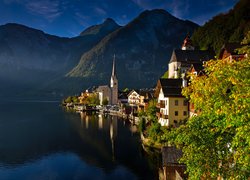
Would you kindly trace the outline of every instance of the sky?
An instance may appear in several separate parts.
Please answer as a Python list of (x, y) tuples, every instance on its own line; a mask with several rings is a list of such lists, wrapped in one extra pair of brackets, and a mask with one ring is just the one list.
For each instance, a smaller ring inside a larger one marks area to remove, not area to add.
[(136, 17), (145, 10), (160, 9), (164, 9), (173, 15), (184, 20), (189, 20), (201, 25), (202, 25), (214, 16), (220, 13), (226, 13), (240, 0), (0, 0), (0, 25), (8, 23), (17, 23), (21, 24), (44, 31), (46, 33), (63, 37), (73, 37), (78, 35), (89, 26), (102, 23), (105, 19), (109, 17), (115, 20), (120, 25), (125, 25)]

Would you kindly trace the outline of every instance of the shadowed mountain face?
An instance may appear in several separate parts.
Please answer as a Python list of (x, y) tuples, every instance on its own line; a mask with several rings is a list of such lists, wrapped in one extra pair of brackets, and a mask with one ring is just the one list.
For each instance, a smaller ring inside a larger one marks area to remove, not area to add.
[[(35, 87), (42, 87), (50, 83), (54, 80), (62, 77), (77, 64), (82, 54), (88, 51), (104, 37), (118, 28), (121, 27), (114, 22), (110, 24), (111, 19), (107, 19), (102, 25), (98, 25), (99, 29), (95, 28), (89, 29), (80, 36), (73, 38), (63, 38), (46, 34), (44, 32), (21, 25), (17, 24), (8, 24), (0, 26), (0, 82), (5, 86), (0, 88), (0, 95), (6, 94), (4, 92), (18, 93), (22, 94), (22, 91), (26, 91)], [(18, 88), (19, 92), (16, 91)]]
[(131, 22), (125, 26), (115, 31), (107, 36), (89, 51), (82, 56), (77, 66), (66, 75), (69, 77), (75, 77), (94, 80), (95, 78), (100, 83), (107, 83), (109, 79), (111, 71), (113, 54), (116, 54), (117, 74), (118, 74), (119, 84), (123, 87), (131, 87), (135, 88), (148, 86), (152, 86), (167, 68), (168, 62), (173, 48), (180, 48), (184, 38), (188, 33), (192, 33), (198, 26), (190, 21), (184, 21), (176, 18), (163, 10), (153, 10), (151, 11), (146, 11), (141, 14)]

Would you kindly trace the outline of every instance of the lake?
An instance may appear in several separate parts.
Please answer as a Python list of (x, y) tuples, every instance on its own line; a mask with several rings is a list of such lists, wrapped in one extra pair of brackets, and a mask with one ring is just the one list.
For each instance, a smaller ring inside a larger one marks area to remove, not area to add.
[(15, 179), (46, 180), (51, 179), (108, 179), (127, 179), (131, 180), (136, 179), (158, 179), (158, 164), (157, 159), (144, 152), (141, 145), (139, 135), (136, 131), (136, 127), (122, 119), (114, 116), (88, 115), (84, 113), (67, 112), (66, 110), (59, 106), (59, 102), (47, 101), (10, 101), (6, 102), (2, 101), (0, 104), (0, 180)]

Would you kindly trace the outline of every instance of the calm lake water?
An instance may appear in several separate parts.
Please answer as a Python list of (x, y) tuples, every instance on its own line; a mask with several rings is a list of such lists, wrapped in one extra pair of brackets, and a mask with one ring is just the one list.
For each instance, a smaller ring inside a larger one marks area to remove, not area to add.
[(59, 106), (59, 102), (51, 102), (21, 101), (17, 102), (14, 101), (10, 102), (0, 102), (0, 180), (11, 179), (28, 179), (32, 180), (65, 179), (127, 179), (158, 179), (158, 168), (156, 160), (145, 153), (142, 148), (140, 143), (139, 134), (135, 132), (135, 127), (119, 118), (110, 116), (105, 117), (96, 115), (88, 116), (84, 114), (70, 112), (66, 112), (63, 108)]

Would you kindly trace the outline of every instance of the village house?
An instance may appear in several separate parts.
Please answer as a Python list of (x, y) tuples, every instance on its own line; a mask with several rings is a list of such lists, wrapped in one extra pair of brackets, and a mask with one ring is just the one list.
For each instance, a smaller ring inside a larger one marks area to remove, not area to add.
[(188, 102), (185, 97), (183, 97), (181, 93), (182, 89), (184, 82), (183, 84), (184, 79), (159, 79), (157, 83), (155, 94), (157, 98), (157, 107), (159, 110), (157, 114), (158, 119), (159, 123), (163, 126), (176, 127), (183, 121), (188, 118)]
[(131, 90), (129, 94), (128, 95), (128, 104), (131, 106), (135, 106), (139, 105), (140, 101), (140, 94), (135, 90)]
[(239, 43), (227, 43), (225, 44), (224, 44), (220, 51), (219, 55), (219, 59), (238, 60), (240, 60), (247, 56), (246, 54), (239, 54), (237, 51), (237, 49), (242, 47), (243, 46)]
[(128, 103), (130, 106), (137, 107), (135, 108), (139, 111), (144, 111), (147, 107), (149, 102), (153, 97), (153, 92), (152, 90), (148, 90), (142, 89), (140, 90), (132, 90), (128, 95)]

